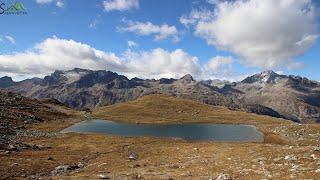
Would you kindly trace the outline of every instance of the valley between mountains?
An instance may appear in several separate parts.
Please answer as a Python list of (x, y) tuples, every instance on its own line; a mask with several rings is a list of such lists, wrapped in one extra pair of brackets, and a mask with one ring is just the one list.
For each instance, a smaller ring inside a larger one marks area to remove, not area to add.
[[(196, 81), (189, 75), (176, 79), (144, 80), (135, 78), (130, 80), (125, 77), (109, 71), (95, 71), (80, 69), (67, 71), (58, 71), (42, 79), (36, 78), (14, 83), (10, 77), (1, 78), (0, 85), (3, 89), (0, 92), (0, 179), (318, 179), (320, 175), (320, 125), (316, 123), (319, 119), (319, 83), (295, 76), (278, 75), (270, 70), (247, 78), (241, 82), (234, 83), (211, 81)], [(264, 135), (264, 141), (256, 143), (196, 142), (174, 138), (134, 137), (94, 134), (60, 133), (65, 128), (87, 119), (103, 119), (138, 124), (199, 123), (234, 124), (246, 124), (256, 126)]]

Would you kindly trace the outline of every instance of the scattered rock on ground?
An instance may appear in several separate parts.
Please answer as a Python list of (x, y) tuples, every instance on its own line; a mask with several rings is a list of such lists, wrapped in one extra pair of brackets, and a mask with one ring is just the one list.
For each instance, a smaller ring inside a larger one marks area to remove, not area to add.
[(223, 173), (217, 176), (217, 180), (231, 180), (234, 178), (228, 174)]
[(298, 160), (298, 157), (294, 155), (287, 155), (284, 159), (288, 161), (294, 161)]
[(135, 161), (139, 159), (138, 155), (134, 152), (131, 152), (129, 156), (129, 160)]
[(98, 174), (97, 176), (102, 179), (110, 179), (110, 177), (106, 175), (102, 174)]
[(260, 158), (253, 159), (252, 162), (259, 163), (257, 162), (262, 162), (267, 160), (267, 158), (263, 157), (258, 157)]
[(55, 170), (51, 171), (51, 174), (54, 176), (58, 175), (62, 175), (66, 173), (80, 168), (78, 165), (61, 165), (57, 167), (56, 166)]

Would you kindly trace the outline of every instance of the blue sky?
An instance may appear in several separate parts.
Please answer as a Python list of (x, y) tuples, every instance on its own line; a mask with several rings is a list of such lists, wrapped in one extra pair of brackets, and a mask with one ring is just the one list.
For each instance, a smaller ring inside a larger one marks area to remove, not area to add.
[[(202, 0), (104, 0), (19, 0), (26, 9), (28, 15), (0, 15), (0, 19), (2, 23), (0, 31), (0, 76), (9, 75), (18, 80), (34, 76), (41, 76), (52, 73), (56, 68), (66, 70), (75, 67), (112, 70), (131, 77), (136, 76), (146, 78), (172, 77), (177, 78), (185, 74), (189, 73), (199, 79), (218, 78), (237, 80), (260, 71), (272, 69), (278, 72), (303, 76), (320, 81), (319, 62), (320, 53), (318, 3), (314, 1), (294, 1), (288, 4), (289, 0), (270, 0), (264, 4), (254, 5), (258, 0), (243, 1), (239, 0), (232, 1)], [(5, 3), (4, 7), (8, 7), (17, 1), (3, 0), (0, 3)], [(286, 18), (285, 24), (273, 17), (267, 17), (273, 15)], [(128, 46), (128, 41), (134, 42), (135, 45)], [(101, 58), (99, 52), (105, 53)], [(269, 11), (275, 9), (273, 13)], [(72, 52), (62, 50), (67, 49)]]

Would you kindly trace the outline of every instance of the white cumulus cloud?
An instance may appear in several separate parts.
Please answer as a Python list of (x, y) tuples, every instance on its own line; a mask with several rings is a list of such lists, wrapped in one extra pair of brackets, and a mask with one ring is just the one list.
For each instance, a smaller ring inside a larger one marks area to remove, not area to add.
[(205, 65), (205, 69), (207, 70), (209, 74), (218, 75), (232, 75), (233, 73), (232, 69), (232, 65), (234, 61), (232, 57), (228, 56), (229, 57), (218, 56), (211, 58)]
[(57, 0), (56, 5), (57, 7), (62, 8), (64, 7), (64, 3), (60, 0)]
[(171, 52), (160, 48), (158, 48), (150, 51), (146, 51), (137, 53), (130, 51), (130, 50), (125, 53), (125, 59), (127, 59), (129, 70), (127, 74), (129, 77), (133, 77), (137, 76), (143, 78), (156, 78), (154, 79), (163, 78), (179, 78), (187, 74), (190, 74), (198, 78), (202, 75), (201, 66), (199, 65), (199, 61), (197, 57), (191, 56), (187, 53), (181, 49), (177, 49)]
[(208, 3), (211, 4), (215, 5), (223, 1), (227, 1), (225, 0), (207, 0)]
[(124, 32), (131, 32), (135, 33), (139, 35), (145, 36), (150, 35), (154, 35), (154, 40), (157, 41), (163, 40), (165, 39), (172, 38), (174, 42), (175, 41), (179, 41), (181, 33), (180, 34), (175, 26), (170, 26), (166, 24), (158, 25), (154, 25), (153, 23), (149, 22), (143, 22), (127, 20), (124, 19), (123, 22), (126, 23), (126, 26), (121, 26), (117, 27), (118, 30)]
[(192, 56), (180, 49), (169, 51), (159, 48), (148, 51), (136, 52), (129, 50), (122, 55), (118, 56), (111, 52), (106, 52), (98, 50), (86, 44), (70, 40), (60, 39), (55, 36), (37, 44), (31, 49), (24, 52), (20, 52), (12, 54), (6, 54), (0, 55), (0, 72), (3, 74), (12, 74), (29, 76), (42, 76), (47, 75), (56, 70), (69, 70), (76, 67), (97, 70), (102, 69), (114, 71), (132, 77), (136, 76), (142, 78), (153, 78), (168, 77), (179, 78), (188, 73), (198, 78), (201, 74), (201, 69), (197, 57)]
[(107, 12), (116, 10), (120, 11), (124, 11), (132, 9), (138, 9), (139, 7), (139, 1), (137, 0), (106, 0), (104, 1), (103, 2), (103, 6), (105, 11)]
[(60, 8), (63, 8), (64, 6), (64, 4), (62, 0), (36, 0), (36, 3), (41, 4), (49, 4), (53, 2), (55, 2), (55, 5)]
[(306, 52), (316, 41), (319, 35), (317, 28), (317, 14), (315, 5), (309, 0), (238, 0), (234, 1), (208, 1), (215, 4), (211, 13), (214, 17), (210, 20), (201, 17), (199, 12), (193, 12), (188, 16), (183, 16), (180, 20), (184, 24), (195, 24), (195, 35), (204, 38), (208, 44), (212, 45), (219, 49), (231, 52), (240, 56), (244, 65), (254, 67), (258, 67), (264, 69), (273, 69), (281, 67), (295, 68), (304, 65), (300, 62), (293, 62), (292, 59), (300, 56)]
[(197, 10), (199, 9), (193, 9), (188, 16), (186, 15), (181, 16), (179, 20), (181, 24), (185, 25), (186, 26), (194, 25), (199, 21), (205, 22), (210, 21), (214, 18), (214, 15), (212, 11), (205, 9)]
[(16, 44), (15, 40), (12, 36), (6, 35), (5, 38), (12, 44)]
[(45, 4), (53, 2), (53, 0), (36, 0), (37, 3), (41, 4)]
[(123, 64), (122, 60), (112, 53), (105, 52), (97, 50), (85, 44), (84, 44), (70, 40), (59, 39), (55, 37), (49, 38), (42, 42), (35, 45), (33, 49), (23, 52), (12, 54), (8, 54), (0, 55), (0, 71), (3, 72), (23, 74), (45, 75), (57, 69), (65, 70), (74, 68), (75, 66), (83, 68), (99, 69), (102, 67), (109, 68), (115, 70), (121, 70)]
[(139, 45), (135, 42), (130, 40), (127, 42), (128, 46), (129, 47), (131, 47), (129, 48)]

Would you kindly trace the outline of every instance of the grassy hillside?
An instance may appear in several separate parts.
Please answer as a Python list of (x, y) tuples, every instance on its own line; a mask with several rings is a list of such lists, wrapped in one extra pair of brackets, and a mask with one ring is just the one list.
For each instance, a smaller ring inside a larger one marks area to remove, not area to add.
[[(136, 137), (118, 136), (107, 134), (88, 134), (68, 133), (61, 135), (60, 131), (65, 128), (84, 119), (85, 113), (68, 108), (53, 100), (44, 100), (40, 101), (27, 99), (13, 94), (4, 94), (0, 93), (0, 102), (2, 102), (2, 113), (8, 112), (12, 116), (18, 113), (37, 116), (44, 119), (38, 123), (30, 123), (31, 127), (27, 126), (27, 131), (31, 130), (33, 135), (23, 137), (23, 142), (52, 148), (38, 149), (27, 149), (4, 151), (0, 151), (0, 179), (101, 179), (102, 175), (111, 179), (170, 179), (205, 179), (216, 178), (222, 173), (228, 174), (236, 179), (270, 179), (270, 173), (273, 179), (288, 179), (294, 174), (294, 179), (319, 179), (319, 162), (320, 151), (314, 149), (320, 144), (320, 128), (318, 124), (306, 125), (291, 122), (285, 120), (230, 110), (224, 107), (211, 106), (188, 100), (162, 95), (152, 95), (133, 101), (95, 109), (92, 115), (96, 118), (130, 122), (153, 123), (200, 122), (254, 124), (264, 133), (265, 141), (260, 143), (233, 143), (211, 142), (195, 142), (178, 139), (174, 139), (150, 137)], [(128, 158), (132, 152), (136, 153), (140, 159), (132, 161)], [(56, 113), (71, 115), (73, 118), (65, 118)]]
[(231, 110), (225, 107), (217, 106), (212, 106), (193, 101), (160, 94), (156, 94), (143, 97), (139, 99), (125, 103), (120, 103), (109, 106), (101, 107), (95, 109), (92, 114), (94, 118), (100, 119), (115, 120), (136, 123), (166, 123), (189, 122), (209, 122), (218, 123), (241, 124), (254, 124), (285, 123), (289, 123), (288, 121), (267, 116), (263, 116), (244, 112)]

